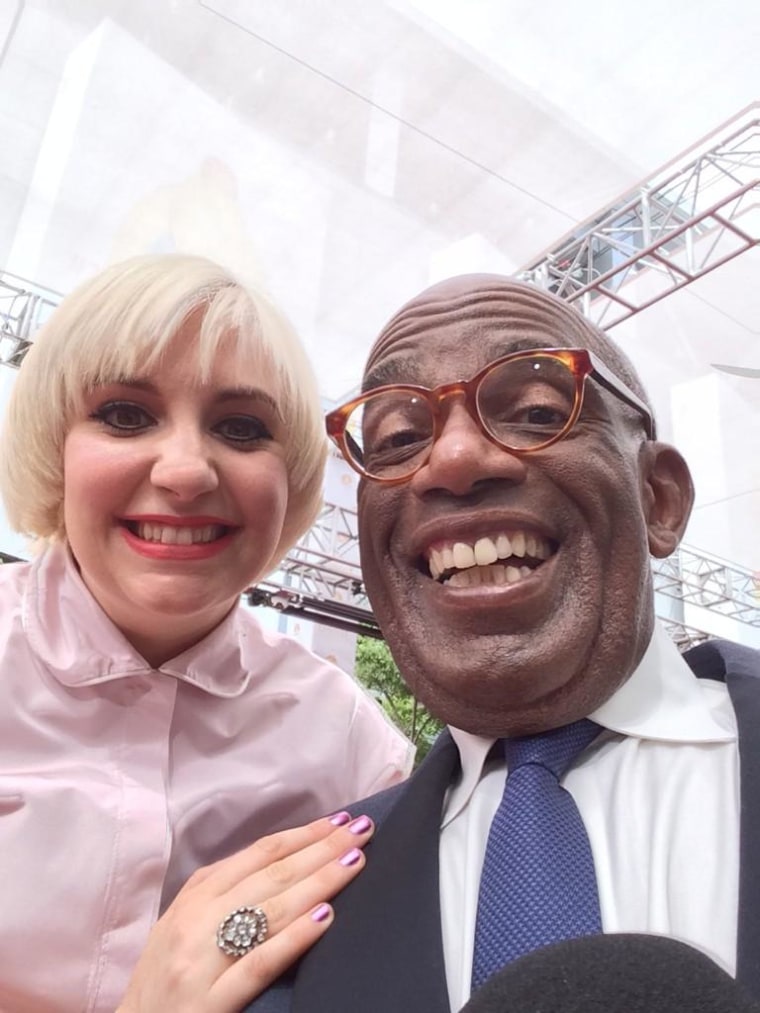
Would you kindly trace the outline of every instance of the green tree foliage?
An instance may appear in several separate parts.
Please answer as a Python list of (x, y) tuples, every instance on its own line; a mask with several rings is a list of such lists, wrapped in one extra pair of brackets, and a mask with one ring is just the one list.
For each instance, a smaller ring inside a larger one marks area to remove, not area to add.
[(426, 710), (414, 697), (404, 683), (384, 641), (371, 637), (359, 636), (357, 646), (355, 674), (382, 706), (393, 722), (404, 732), (417, 748), (416, 761), (418, 764), (426, 754), (443, 725)]

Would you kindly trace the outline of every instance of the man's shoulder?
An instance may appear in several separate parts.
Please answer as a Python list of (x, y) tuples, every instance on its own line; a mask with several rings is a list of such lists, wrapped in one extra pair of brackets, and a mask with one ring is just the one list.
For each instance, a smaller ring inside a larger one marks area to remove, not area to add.
[(408, 781), (404, 781), (350, 804), (347, 808), (349, 812), (357, 815), (361, 814), (369, 816), (376, 824), (381, 823), (398, 801), (408, 786)]
[(428, 754), (408, 779), (353, 803), (347, 807), (350, 812), (357, 814), (361, 813), (370, 816), (375, 823), (381, 823), (404, 795), (418, 785), (419, 789), (424, 790), (423, 785), (434, 768), (439, 765), (439, 759), (446, 751), (454, 748), (449, 730), (445, 729), (438, 737)]
[(724, 682), (732, 675), (747, 676), (760, 678), (760, 650), (731, 641), (720, 639), (710, 639), (684, 652), (684, 658), (698, 677)]

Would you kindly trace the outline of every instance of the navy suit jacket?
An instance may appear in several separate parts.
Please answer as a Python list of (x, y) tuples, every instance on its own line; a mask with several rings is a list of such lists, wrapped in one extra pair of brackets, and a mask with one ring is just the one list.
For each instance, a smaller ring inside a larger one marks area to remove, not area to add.
[[(335, 901), (336, 921), (316, 946), (302, 960), (299, 965), (245, 1009), (249, 1013), (448, 1013), (449, 1006), (442, 945), (438, 874), (439, 823), (444, 794), (458, 766), (458, 750), (446, 731), (410, 780), (351, 808), (371, 815), (377, 823), (376, 835), (367, 848), (367, 868)], [(760, 999), (760, 652), (723, 641), (709, 641), (686, 652), (685, 657), (697, 676), (726, 682), (737, 717), (739, 733), (741, 813), (740, 818), (740, 889), (738, 919), (737, 978), (751, 994)]]

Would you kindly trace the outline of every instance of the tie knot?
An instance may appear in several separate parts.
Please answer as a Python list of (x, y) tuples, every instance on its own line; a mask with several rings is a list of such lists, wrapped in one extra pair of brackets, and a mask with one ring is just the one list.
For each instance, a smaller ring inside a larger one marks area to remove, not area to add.
[(550, 770), (559, 780), (576, 757), (594, 740), (601, 730), (600, 726), (586, 718), (572, 724), (530, 736), (503, 740), (504, 750), (509, 775), (519, 767), (529, 764), (537, 764)]

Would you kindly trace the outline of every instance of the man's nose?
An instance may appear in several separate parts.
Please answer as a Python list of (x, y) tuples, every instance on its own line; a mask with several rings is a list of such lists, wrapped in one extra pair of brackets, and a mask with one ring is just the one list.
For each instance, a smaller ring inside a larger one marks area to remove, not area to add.
[(212, 449), (202, 433), (183, 427), (179, 427), (168, 432), (160, 442), (157, 454), (151, 470), (151, 480), (154, 485), (168, 492), (181, 501), (189, 502), (217, 488), (220, 482)]
[(459, 496), (467, 496), (481, 484), (497, 480), (519, 483), (525, 479), (526, 469), (524, 458), (516, 456), (489, 440), (463, 402), (458, 400), (446, 407), (446, 413), (440, 435), (433, 445), (428, 461), (410, 480), (414, 491), (420, 495), (433, 490), (440, 490)]

